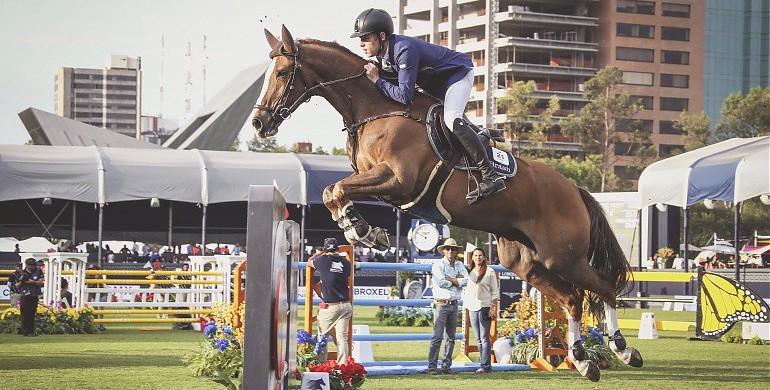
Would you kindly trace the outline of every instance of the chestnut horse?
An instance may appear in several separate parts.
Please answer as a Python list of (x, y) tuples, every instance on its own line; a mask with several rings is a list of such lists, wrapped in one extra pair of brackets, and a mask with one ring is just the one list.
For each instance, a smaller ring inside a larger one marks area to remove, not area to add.
[[(493, 233), (497, 238), (500, 263), (567, 310), (569, 319), (568, 343), (569, 356), (583, 376), (598, 382), (600, 374), (596, 364), (587, 359), (580, 337), (580, 323), (585, 299), (591, 314), (599, 320), (607, 320), (611, 348), (625, 364), (642, 367), (642, 358), (637, 350), (628, 347), (618, 328), (615, 310), (617, 297), (627, 286), (630, 267), (611, 229), (600, 205), (587, 191), (580, 189), (550, 167), (535, 161), (518, 160), (518, 173), (506, 182), (507, 190), (491, 196), (478, 204), (469, 206), (464, 198), (469, 184), (466, 174), (451, 173), (435, 200), (452, 225)], [(295, 41), (284, 25), (280, 41), (265, 29), (272, 59), (252, 123), (261, 138), (276, 135), (279, 126), (300, 105), (314, 96), (322, 96), (339, 112), (349, 133), (347, 151), (355, 170), (354, 174), (326, 188), (323, 195), (325, 204), (350, 241), (381, 248), (388, 247), (387, 234), (382, 229), (370, 227), (354, 207), (352, 201), (379, 199), (400, 207), (411, 204), (422, 195), (439, 161), (426, 136), (425, 120), (428, 108), (437, 101), (418, 92), (409, 108), (384, 97), (364, 75), (363, 68), (366, 60), (335, 43), (307, 39)]]

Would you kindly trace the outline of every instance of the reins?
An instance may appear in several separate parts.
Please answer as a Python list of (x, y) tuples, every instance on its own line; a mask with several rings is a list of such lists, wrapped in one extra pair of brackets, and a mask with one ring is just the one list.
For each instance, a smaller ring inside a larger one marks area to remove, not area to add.
[[(351, 76), (325, 82), (321, 82), (309, 88), (306, 88), (300, 96), (290, 105), (286, 107), (286, 102), (291, 92), (294, 88), (294, 81), (298, 72), (301, 67), (300, 61), (300, 43), (295, 41), (296, 53), (281, 53), (281, 55), (293, 58), (294, 62), (288, 81), (284, 87), (278, 100), (277, 105), (273, 108), (259, 104), (255, 105), (255, 108), (269, 113), (274, 122), (274, 126), (278, 126), (285, 120), (289, 119), (292, 113), (302, 104), (310, 100), (311, 96), (310, 93), (316, 89), (330, 86), (335, 84), (347, 82), (363, 76), (367, 73), (365, 70), (358, 74)], [(410, 106), (404, 111), (394, 112), (382, 114), (366, 118), (351, 125), (348, 125), (343, 117), (344, 126), (343, 131), (347, 131), (352, 150), (351, 157), (351, 164), (355, 172), (359, 173), (355, 162), (358, 149), (358, 129), (373, 121), (393, 117), (403, 117), (411, 119), (417, 122), (422, 122), (422, 119), (413, 115), (409, 111)]]

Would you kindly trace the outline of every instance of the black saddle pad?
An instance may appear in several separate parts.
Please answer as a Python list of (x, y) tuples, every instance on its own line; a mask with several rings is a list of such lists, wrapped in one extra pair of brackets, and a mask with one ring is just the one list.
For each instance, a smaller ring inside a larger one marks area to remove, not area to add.
[[(462, 157), (455, 164), (454, 169), (475, 171), (479, 169), (465, 156), (463, 149), (455, 138), (452, 132), (447, 129), (443, 120), (443, 105), (439, 104), (434, 104), (428, 111), (426, 125), (428, 138), (435, 153), (441, 161), (447, 162), (452, 161), (453, 154), (460, 153)], [(489, 141), (492, 137), (491, 132), (496, 131), (482, 128), (476, 131), (486, 150), (491, 165), (498, 173), (506, 178), (513, 177), (517, 171), (517, 164), (516, 160), (510, 153), (493, 147), (489, 145)]]

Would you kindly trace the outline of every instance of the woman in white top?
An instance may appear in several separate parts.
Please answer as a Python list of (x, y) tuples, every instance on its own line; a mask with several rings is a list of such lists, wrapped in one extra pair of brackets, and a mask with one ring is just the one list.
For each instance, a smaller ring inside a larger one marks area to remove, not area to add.
[(477, 343), (481, 357), (480, 361), (481, 367), (475, 372), (478, 374), (491, 372), (491, 349), (490, 336), (491, 316), (496, 314), (490, 310), (499, 302), (499, 285), (494, 271), (489, 268), (484, 250), (477, 248), (472, 253), (472, 263), (468, 278), (468, 283), (463, 295), (464, 308), (469, 311), (471, 324), (477, 339)]

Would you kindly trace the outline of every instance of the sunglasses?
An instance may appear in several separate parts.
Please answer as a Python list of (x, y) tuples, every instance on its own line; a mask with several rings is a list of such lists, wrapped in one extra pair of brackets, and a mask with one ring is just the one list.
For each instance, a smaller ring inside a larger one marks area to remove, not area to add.
[(448, 247), (443, 249), (446, 251), (456, 251), (454, 252), (458, 251), (458, 249), (453, 247)]

